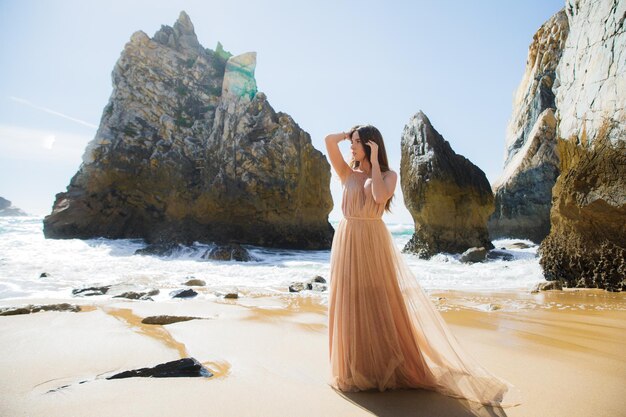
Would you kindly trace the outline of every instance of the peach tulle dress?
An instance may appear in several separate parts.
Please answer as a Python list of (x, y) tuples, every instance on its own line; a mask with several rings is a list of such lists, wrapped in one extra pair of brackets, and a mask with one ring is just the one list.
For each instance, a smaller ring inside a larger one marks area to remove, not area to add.
[(464, 353), (461, 347), (403, 259), (382, 219), (384, 204), (375, 203), (371, 191), (371, 183), (364, 172), (353, 171), (345, 180), (342, 204), (343, 218), (336, 229), (331, 250), (329, 304), (329, 348), (331, 371), (330, 386), (341, 391), (350, 392), (375, 389), (380, 391), (403, 388), (422, 388), (436, 391), (446, 395), (495, 406), (512, 406), (520, 403), (520, 393), (510, 384), (492, 375)]

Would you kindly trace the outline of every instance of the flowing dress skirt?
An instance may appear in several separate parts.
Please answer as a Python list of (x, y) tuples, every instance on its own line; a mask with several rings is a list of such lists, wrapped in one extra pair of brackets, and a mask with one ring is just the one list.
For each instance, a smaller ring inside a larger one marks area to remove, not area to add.
[(462, 398), (488, 405), (505, 406), (520, 404), (519, 392), (510, 384), (492, 375), (469, 357), (463, 350), (407, 265), (381, 218), (353, 217), (347, 216), (339, 222), (334, 236), (331, 253), (329, 303), (329, 349), (331, 368), (331, 386), (342, 391), (380, 390), (407, 388), (421, 388), (433, 390), (449, 396)]

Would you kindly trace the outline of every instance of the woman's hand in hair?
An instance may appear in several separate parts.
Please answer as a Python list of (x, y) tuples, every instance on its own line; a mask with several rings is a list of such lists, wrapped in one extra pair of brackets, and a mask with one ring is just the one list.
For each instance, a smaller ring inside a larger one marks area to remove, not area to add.
[(370, 162), (373, 163), (374, 161), (378, 162), (378, 148), (379, 150), (378, 144), (373, 141), (369, 140), (371, 141), (366, 142), (365, 145), (369, 146), (371, 150)]

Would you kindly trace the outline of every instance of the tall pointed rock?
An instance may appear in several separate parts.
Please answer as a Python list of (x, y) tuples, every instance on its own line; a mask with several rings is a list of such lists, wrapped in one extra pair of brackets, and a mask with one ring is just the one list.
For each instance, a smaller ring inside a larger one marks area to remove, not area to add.
[(428, 258), (440, 252), (459, 253), (473, 247), (493, 248), (488, 236), (487, 220), (493, 211), (493, 196), (485, 173), (464, 157), (455, 153), (445, 139), (435, 130), (427, 117), (421, 111), (412, 117), (404, 128), (401, 141), (401, 185), (405, 203), (415, 222), (415, 233), (405, 247), (404, 251), (418, 254), (421, 258)]

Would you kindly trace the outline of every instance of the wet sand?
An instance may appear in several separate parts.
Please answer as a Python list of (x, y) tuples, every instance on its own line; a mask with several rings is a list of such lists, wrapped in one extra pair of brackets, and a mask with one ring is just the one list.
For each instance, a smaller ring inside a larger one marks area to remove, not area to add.
[[(487, 407), (421, 390), (384, 392), (340, 393), (327, 385), (330, 370), (328, 360), (327, 308), (322, 297), (297, 295), (254, 297), (243, 295), (234, 300), (176, 300), (161, 302), (79, 298), (68, 301), (82, 306), (82, 312), (44, 312), (0, 318), (0, 416), (172, 416), (366, 416), (622, 416), (626, 382), (626, 294), (589, 290), (566, 290), (533, 294), (523, 291), (493, 293), (439, 292), (430, 294), (462, 346), (486, 368), (520, 388), (524, 402), (520, 406), (504, 409)], [(116, 372), (155, 365), (188, 356), (194, 357), (213, 372), (212, 378), (137, 378), (105, 380)], [(162, 326), (141, 324), (143, 317), (162, 314), (193, 316), (204, 318)], [(0, 307), (69, 302), (65, 300), (13, 300), (0, 301)]]

